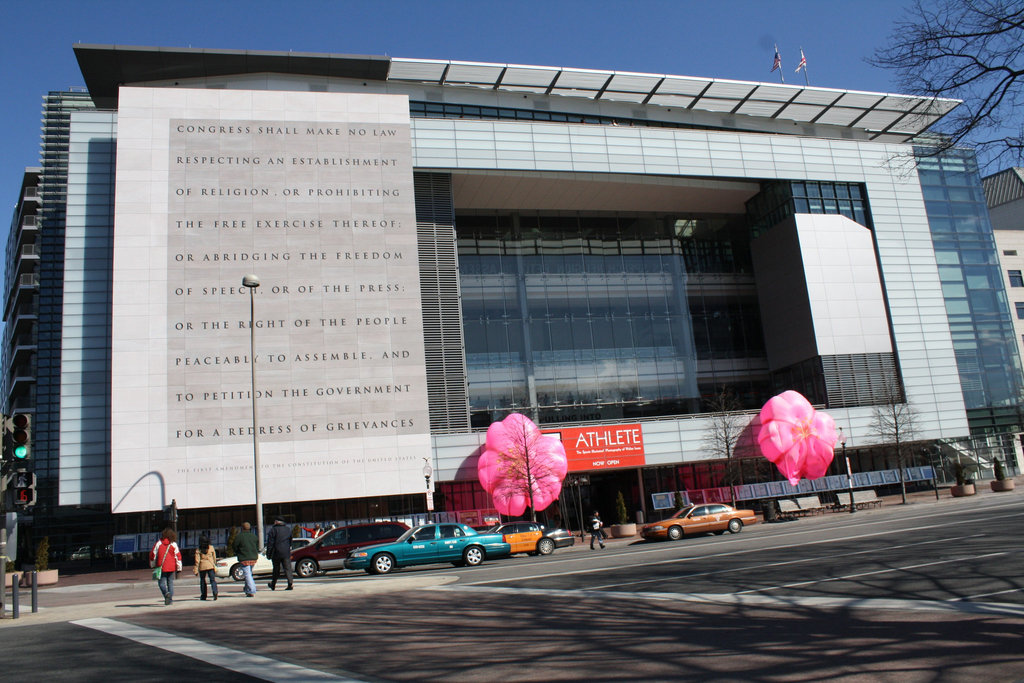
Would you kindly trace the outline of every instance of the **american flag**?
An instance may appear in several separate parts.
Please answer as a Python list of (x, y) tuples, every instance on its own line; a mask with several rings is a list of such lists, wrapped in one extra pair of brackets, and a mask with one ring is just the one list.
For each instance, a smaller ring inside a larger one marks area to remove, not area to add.
[(776, 45), (773, 64), (770, 72), (774, 72), (776, 70), (781, 68), (781, 58)]
[(801, 58), (795, 72), (799, 73), (801, 69), (806, 70), (807, 65), (807, 61), (801, 48), (800, 53)]

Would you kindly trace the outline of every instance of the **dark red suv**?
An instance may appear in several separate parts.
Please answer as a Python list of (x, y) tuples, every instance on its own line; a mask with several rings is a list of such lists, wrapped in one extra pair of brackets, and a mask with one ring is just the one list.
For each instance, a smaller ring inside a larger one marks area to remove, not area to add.
[(357, 547), (394, 541), (410, 528), (406, 524), (399, 522), (374, 522), (370, 523), (354, 524), (330, 530), (308, 545), (293, 551), (291, 557), (296, 573), (299, 577), (308, 578), (319, 572), (340, 569), (344, 569), (344, 562), (348, 555), (349, 551)]

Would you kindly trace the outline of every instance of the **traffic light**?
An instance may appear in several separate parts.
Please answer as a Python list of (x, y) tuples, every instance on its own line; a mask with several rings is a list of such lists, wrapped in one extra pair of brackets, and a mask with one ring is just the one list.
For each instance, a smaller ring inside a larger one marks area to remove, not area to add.
[(5, 419), (4, 454), (5, 458), (17, 461), (23, 461), (29, 459), (31, 452), (31, 416), (25, 413), (16, 413)]
[(27, 508), (35, 505), (36, 501), (36, 475), (32, 472), (19, 471), (14, 473), (12, 480), (13, 485), (14, 505), (17, 507)]

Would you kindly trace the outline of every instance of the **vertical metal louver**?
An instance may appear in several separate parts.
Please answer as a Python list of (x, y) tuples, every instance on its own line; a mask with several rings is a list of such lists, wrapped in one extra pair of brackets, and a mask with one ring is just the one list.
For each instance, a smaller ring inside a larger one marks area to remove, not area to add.
[(414, 176), (415, 202), (418, 240), (420, 281), (430, 425), (432, 433), (466, 431), (470, 430), (467, 376), (463, 340), (463, 331), (451, 178), (450, 174), (417, 172)]
[(902, 388), (897, 371), (894, 354), (887, 353), (850, 354), (826, 356), (821, 357), (822, 366), (827, 394), (827, 403), (829, 407), (848, 407), (886, 404), (894, 398), (894, 387), (900, 401), (903, 399)]

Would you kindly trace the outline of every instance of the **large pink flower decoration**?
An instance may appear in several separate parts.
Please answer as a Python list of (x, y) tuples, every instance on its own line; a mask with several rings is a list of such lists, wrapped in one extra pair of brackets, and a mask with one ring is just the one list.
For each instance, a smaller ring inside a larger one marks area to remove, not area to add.
[(757, 438), (763, 455), (774, 464), (793, 486), (797, 485), (801, 478), (816, 479), (824, 475), (833, 459), (837, 435), (834, 421), (828, 414), (816, 412), (806, 398), (796, 391), (787, 391), (769, 399), (763, 407), (760, 414), (761, 427)]
[(481, 485), (492, 497), (495, 507), (500, 513), (511, 516), (521, 515), (529, 505), (536, 511), (544, 510), (559, 497), (562, 483), (568, 471), (568, 463), (563, 445), (557, 437), (542, 434), (536, 424), (521, 414), (513, 413), (500, 422), (495, 422), (488, 428), (485, 448), (478, 461), (478, 475)]

